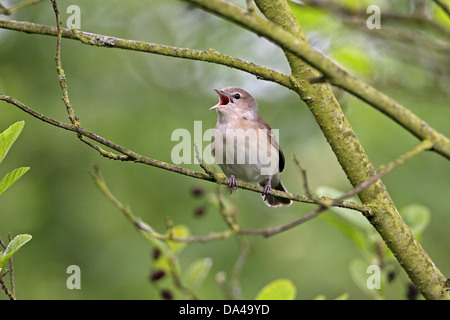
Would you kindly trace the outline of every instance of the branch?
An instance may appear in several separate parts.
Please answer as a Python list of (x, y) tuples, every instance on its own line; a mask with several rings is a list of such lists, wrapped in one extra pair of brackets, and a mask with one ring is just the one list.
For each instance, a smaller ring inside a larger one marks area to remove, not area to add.
[[(292, 86), (288, 76), (274, 70), (247, 61), (222, 54), (212, 48), (207, 51), (176, 47), (147, 42), (132, 40), (92, 33), (79, 31), (75, 29), (62, 28), (61, 36), (68, 39), (77, 40), (84, 44), (100, 47), (124, 49), (134, 51), (143, 52), (179, 58), (208, 62), (223, 65), (253, 74), (259, 79), (261, 79), (274, 82), (289, 88)], [(12, 20), (0, 19), (0, 28), (36, 34), (55, 36), (59, 35), (56, 27), (33, 23)]]
[(56, 54), (55, 59), (57, 72), (58, 74), (58, 78), (63, 94), (62, 98), (65, 105), (71, 122), (73, 126), (78, 127), (79, 125), (79, 121), (75, 116), (74, 111), (70, 102), (68, 91), (68, 88), (64, 71), (62, 67), (61, 58), (61, 50), (62, 28), (62, 24), (60, 20), (60, 15), (57, 6), (56, 0), (51, 0), (56, 19), (57, 31), (57, 35)]
[(29, 6), (42, 2), (42, 0), (27, 0), (29, 1), (24, 1), (10, 8), (6, 8), (2, 5), (0, 3), (0, 14), (9, 15), (7, 16), (11, 15), (17, 11), (28, 6)]
[(239, 234), (262, 235), (265, 237), (269, 237), (282, 232), (293, 228), (315, 217), (333, 206), (340, 201), (347, 199), (361, 192), (372, 185), (394, 169), (422, 151), (432, 149), (432, 142), (426, 140), (405, 154), (401, 156), (387, 165), (382, 167), (380, 171), (370, 179), (362, 183), (333, 201), (329, 202), (324, 201), (319, 208), (310, 212), (309, 213), (286, 224), (272, 228), (261, 230), (240, 230)]
[[(336, 15), (343, 19), (343, 22), (353, 24), (363, 22), (363, 29), (368, 30), (365, 23), (366, 21), (367, 14), (366, 10), (355, 9), (345, 4), (333, 1), (315, 0), (301, 0), (301, 2), (294, 0), (288, 0), (296, 5), (306, 5), (327, 10), (332, 12)], [(450, 29), (440, 23), (428, 18), (423, 14), (400, 14), (391, 12), (387, 12), (384, 10), (382, 15), (383, 23), (412, 23), (422, 27), (428, 27), (433, 28), (436, 34), (441, 36), (450, 37)]]
[[(345, 90), (366, 102), (395, 121), (415, 136), (421, 140), (431, 140), (434, 146), (434, 150), (450, 160), (450, 140), (430, 126), (405, 107), (363, 81), (353, 76), (306, 43), (300, 38), (282, 27), (255, 14), (249, 15), (247, 11), (235, 5), (219, 0), (183, 0), (198, 6), (207, 11), (231, 21), (264, 37), (278, 45), (283, 49), (295, 55), (322, 73), (330, 83)], [(311, 101), (305, 93), (304, 79), (292, 75), (291, 79), (294, 86), (306, 103)]]
[[(332, 84), (344, 89), (370, 104), (393, 119), (424, 142), (423, 148), (430, 146), (444, 157), (450, 159), (450, 140), (430, 127), (411, 112), (393, 100), (362, 81), (357, 79), (309, 46), (296, 20), (291, 17), (285, 1), (256, 1), (257, 5), (271, 21), (233, 5), (217, 0), (185, 0), (236, 23), (276, 43), (284, 50), (291, 65), (293, 75), (290, 77), (241, 60), (221, 55), (212, 50), (202, 51), (163, 46), (155, 44), (79, 32), (75, 30), (62, 29), (58, 23), (57, 28), (0, 19), (0, 27), (29, 32), (53, 35), (58, 37), (58, 43), (64, 37), (78, 40), (85, 44), (142, 51), (182, 58), (206, 61), (230, 66), (256, 75), (261, 78), (279, 83), (297, 92), (308, 105), (316, 118), (344, 170), (355, 188), (362, 182), (374, 177), (375, 173), (373, 167), (336, 102), (327, 87), (321, 84), (313, 85), (307, 81), (320, 75), (317, 70)], [(359, 195), (365, 204), (342, 202), (338, 199), (336, 205), (350, 208), (363, 212), (378, 231), (416, 285), (427, 298), (440, 298), (449, 296), (448, 283), (403, 222), (382, 183), (377, 178), (372, 185), (358, 189)], [(0, 99), (16, 106), (42, 120), (58, 127), (74, 132), (79, 136), (86, 137), (120, 153), (118, 155), (106, 151), (92, 143), (87, 143), (107, 158), (143, 163), (196, 178), (227, 185), (229, 180), (218, 174), (216, 179), (212, 179), (210, 175), (186, 169), (145, 157), (101, 137), (83, 128), (71, 118), (72, 124), (63, 123), (45, 116), (29, 108), (13, 98), (0, 94)], [(325, 209), (324, 200), (274, 191), (272, 194), (297, 201), (320, 204)], [(263, 188), (239, 181), (239, 187), (261, 193)], [(222, 233), (195, 238), (196, 241), (206, 241), (229, 235)], [(173, 240), (169, 234), (160, 239)], [(146, 224), (139, 224), (139, 228), (146, 230)], [(348, 141), (348, 146), (342, 143), (344, 136)], [(318, 214), (319, 208), (310, 214), (314, 216)], [(261, 4), (274, 6), (262, 9)], [(236, 230), (228, 230), (229, 234), (234, 234)], [(62, 70), (56, 62), (58, 73)], [(323, 101), (329, 101), (330, 105), (323, 104)], [(352, 162), (357, 155), (358, 162)], [(280, 11), (273, 9), (280, 6)]]
[[(357, 194), (362, 202), (369, 205), (373, 208), (373, 215), (365, 216), (378, 232), (410, 278), (425, 297), (429, 299), (450, 299), (450, 285), (442, 273), (436, 266), (406, 225), (402, 219), (383, 183), (379, 179), (376, 183)], [(376, 171), (373, 166), (329, 88), (319, 84), (315, 85), (300, 83), (305, 90), (302, 94), (312, 97), (308, 105), (319, 124), (331, 147), (351, 183), (355, 187), (374, 176)], [(285, 30), (291, 32), (299, 48), (310, 48), (301, 28), (285, 0), (255, 0), (258, 7), (265, 16)], [(289, 48), (285, 48), (285, 55), (289, 62), (294, 77), (302, 78), (306, 77), (317, 78), (317, 73)], [(371, 87), (371, 91), (375, 90), (375, 97), (386, 97), (381, 103), (393, 102), (388, 98)], [(347, 81), (352, 79), (344, 72), (342, 78)], [(330, 72), (339, 71), (330, 64)], [(358, 82), (363, 86), (361, 92), (365, 91), (363, 82)], [(436, 139), (430, 139), (431, 143), (435, 143)], [(393, 107), (403, 109), (397, 105)], [(410, 112), (405, 109), (401, 112)]]
[(265, 237), (270, 237), (293, 228), (317, 216), (331, 207), (336, 206), (342, 201), (355, 195), (372, 185), (394, 169), (422, 151), (430, 149), (433, 145), (427, 139), (411, 150), (385, 166), (382, 166), (379, 173), (336, 199), (321, 199), (320, 207), (288, 223), (274, 227), (258, 230), (251, 230), (241, 229), (236, 220), (235, 213), (228, 211), (223, 202), (219, 190), (217, 193), (218, 209), (230, 229), (220, 232), (212, 232), (205, 236), (173, 237), (170, 232), (163, 234), (157, 232), (150, 226), (134, 216), (129, 207), (121, 203), (110, 191), (104, 179), (96, 166), (90, 173), (94, 181), (99, 188), (114, 205), (121, 210), (128, 220), (149, 239), (156, 239), (165, 241), (169, 241), (192, 243), (202, 243), (227, 238), (233, 235), (261, 235)]
[[(421, 140), (433, 140), (434, 150), (450, 160), (450, 140), (430, 126), (406, 108), (369, 85), (351, 75), (311, 47), (300, 45), (298, 39), (290, 33), (255, 14), (249, 14), (243, 9), (219, 0), (184, 0), (230, 20), (272, 41), (303, 59), (322, 73), (330, 83), (343, 89), (353, 94), (385, 114)], [(61, 37), (81, 41), (82, 43), (101, 47), (114, 48), (144, 52), (186, 59), (215, 63), (234, 68), (254, 75), (259, 79), (271, 81), (298, 92), (304, 92), (303, 83), (304, 79), (290, 77), (274, 70), (267, 68), (236, 58), (224, 55), (213, 49), (206, 51), (168, 46), (152, 43), (125, 39), (68, 29), (62, 29)], [(0, 19), (0, 28), (52, 36), (57, 36), (58, 32), (56, 27), (26, 22)], [(307, 103), (311, 102), (307, 95), (302, 94), (302, 99)]]
[(449, 18), (450, 18), (450, 5), (444, 2), (444, 0), (434, 0), (435, 3), (446, 13)]
[[(40, 113), (11, 97), (0, 93), (0, 99), (10, 104), (15, 106), (36, 118), (44, 122), (65, 130), (73, 132), (84, 137), (86, 137), (104, 146), (119, 152), (120, 154), (109, 152), (94, 144), (86, 140), (89, 146), (100, 152), (101, 155), (112, 160), (131, 161), (148, 165), (187, 176), (198, 179), (218, 183), (216, 184), (228, 185), (229, 181), (225, 175), (216, 173), (213, 179), (209, 174), (195, 171), (141, 155), (131, 150), (102, 137), (95, 133), (80, 126), (76, 126), (59, 121), (46, 116)], [(272, 193), (277, 196), (293, 200), (294, 201), (312, 204), (319, 204), (323, 201), (327, 201), (327, 197), (310, 197), (297, 194), (288, 193), (272, 189)], [(340, 207), (359, 211), (365, 214), (369, 214), (371, 210), (368, 206), (349, 201), (342, 201), (336, 204)], [(264, 193), (264, 188), (258, 185), (253, 184), (238, 180), (238, 187), (244, 189), (259, 193)]]

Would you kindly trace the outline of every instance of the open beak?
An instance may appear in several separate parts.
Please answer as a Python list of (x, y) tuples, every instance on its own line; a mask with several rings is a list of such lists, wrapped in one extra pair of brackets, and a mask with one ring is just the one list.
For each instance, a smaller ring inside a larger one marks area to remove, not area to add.
[(229, 97), (221, 90), (217, 89), (213, 89), (219, 96), (219, 103), (216, 105), (210, 108), (209, 110), (213, 110), (225, 108), (223, 107), (228, 104), (230, 101)]

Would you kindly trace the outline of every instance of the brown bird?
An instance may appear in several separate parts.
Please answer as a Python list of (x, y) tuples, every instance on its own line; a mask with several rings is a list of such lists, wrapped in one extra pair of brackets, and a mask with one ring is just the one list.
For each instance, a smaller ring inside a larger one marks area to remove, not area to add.
[(252, 96), (246, 91), (237, 87), (226, 87), (221, 89), (213, 89), (219, 94), (219, 103), (209, 109), (217, 111), (218, 118), (211, 142), (212, 151), (217, 163), (230, 181), (229, 185), (230, 193), (237, 187), (237, 179), (249, 182), (256, 182), (264, 187), (263, 200), (268, 206), (275, 207), (292, 204), (291, 200), (271, 195), (272, 189), (287, 192), (280, 179), (280, 174), (285, 166), (285, 159), (273, 132), (270, 126), (258, 113), (258, 105)]

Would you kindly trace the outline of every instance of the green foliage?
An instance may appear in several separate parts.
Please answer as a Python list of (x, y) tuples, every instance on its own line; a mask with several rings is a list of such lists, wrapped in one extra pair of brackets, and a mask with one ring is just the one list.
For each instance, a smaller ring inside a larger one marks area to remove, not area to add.
[[(0, 228), (16, 228), (25, 222), (33, 233), (47, 235), (32, 244), (37, 255), (46, 255), (50, 247), (55, 259), (45, 259), (36, 265), (33, 255), (22, 256), (16, 274), (22, 278), (17, 283), (24, 299), (143, 299), (156, 298), (158, 292), (142, 279), (149, 262), (141, 257), (148, 253), (148, 245), (94, 189), (87, 172), (93, 163), (98, 163), (111, 177), (115, 192), (125, 197), (142, 218), (158, 230), (163, 229), (165, 216), (189, 226), (193, 235), (223, 228), (222, 218), (212, 210), (201, 218), (189, 216), (199, 200), (188, 193), (193, 184), (199, 184), (207, 190), (215, 191), (216, 185), (195, 181), (149, 167), (107, 160), (77, 141), (74, 135), (33, 120), (27, 123), (26, 148), (19, 148), (17, 157), (29, 161), (26, 165), (40, 169), (27, 177), (28, 184), (18, 183), (1, 198)], [(312, 186), (328, 184), (347, 191), (348, 182), (336, 166), (336, 161), (316, 124), (296, 95), (265, 81), (255, 80), (253, 76), (221, 66), (134, 52), (85, 46), (71, 40), (62, 40), (62, 56), (70, 91), (70, 97), (83, 125), (109, 139), (147, 155), (170, 161), (171, 133), (176, 128), (192, 128), (192, 120), (204, 120), (204, 129), (214, 127), (216, 115), (206, 110), (217, 102), (210, 88), (228, 85), (237, 85), (255, 91), (261, 112), (272, 127), (280, 128), (280, 143), (285, 154), (299, 153)], [(256, 242), (256, 252), (272, 252), (270, 256), (254, 254), (246, 263), (242, 276), (245, 280), (245, 292), (258, 292), (265, 283), (280, 277), (290, 279), (298, 288), (297, 299), (311, 298), (311, 293), (298, 287), (316, 288), (329, 299), (348, 291), (351, 298), (367, 298), (352, 280), (348, 270), (356, 247), (363, 260), (372, 263), (375, 253), (372, 226), (358, 213), (332, 210), (314, 221), (284, 234)], [(268, 47), (266, 41), (225, 22), (196, 10), (187, 11), (182, 2), (154, 0), (150, 11), (148, 3), (140, 1), (125, 2), (113, 8), (96, 1), (75, 1), (82, 9), (82, 30), (200, 49), (210, 48), (284, 71), (287, 64), (276, 48)], [(343, 23), (343, 18), (329, 10), (293, 5), (295, 14), (306, 13), (299, 21), (312, 45), (318, 44), (326, 56), (336, 46), (367, 47), (376, 72), (370, 83), (401, 101), (410, 109), (423, 115), (426, 121), (448, 134), (448, 95), (438, 88), (449, 89), (446, 64), (434, 58), (434, 51), (423, 46), (424, 55), (414, 60), (415, 49), (398, 49), (392, 41), (385, 47), (373, 31), (362, 32)], [(65, 111), (60, 99), (54, 65), (55, 38), (3, 30), (1, 57), (2, 64), (1, 91), (22, 100), (43, 113), (63, 119)], [(438, 263), (444, 267), (450, 265), (448, 231), (450, 199), (445, 187), (450, 173), (448, 164), (429, 152), (384, 180), (397, 203), (410, 203), (410, 199), (416, 199), (431, 210), (436, 223), (422, 234)], [(410, 144), (412, 138), (391, 121), (356, 99), (344, 95), (340, 101), (355, 131), (375, 164), (386, 163), (399, 155), (399, 149)], [(151, 261), (153, 269), (177, 270), (178, 259), (183, 270), (179, 275), (188, 287), (191, 267), (199, 260), (211, 258), (214, 265), (201, 285), (196, 285), (200, 297), (224, 298), (211, 276), (212, 269), (227, 270), (236, 256), (234, 242), (218, 241), (205, 244), (193, 244), (180, 249), (174, 257), (163, 241), (153, 239), (155, 248), (166, 248), (159, 258)], [(259, 204), (261, 196), (242, 190), (222, 198), (239, 206), (239, 218), (246, 227), (265, 228), (277, 225), (312, 208), (305, 204), (296, 204), (275, 212)], [(83, 274), (91, 280), (83, 283), (83, 290), (76, 293), (65, 287), (65, 272), (47, 272), (57, 265), (62, 269), (74, 260), (89, 267)], [(52, 24), (55, 20), (48, 3), (43, 3), (22, 11), (13, 19)], [(297, 170), (288, 159), (282, 179), (290, 192), (301, 190)], [(17, 111), (0, 101), (0, 126), (5, 128), (17, 120)], [(437, 65), (438, 77), (418, 81), (413, 69), (427, 70)], [(172, 274), (168, 274), (157, 282), (157, 289), (174, 287)], [(341, 4), (364, 9), (373, 2), (346, 1)], [(439, 7), (432, 11), (444, 25), (450, 21)], [(67, 6), (61, 1), (60, 10), (65, 28)], [(4, 208), (14, 207), (20, 213), (6, 216)], [(288, 257), (293, 267), (284, 267), (279, 261)], [(187, 253), (195, 258), (193, 263), (183, 263)], [(330, 225), (346, 235), (330, 234)], [(389, 22), (382, 20), (382, 31), (388, 31)], [(27, 201), (18, 201), (23, 191), (27, 192)], [(409, 3), (405, 3), (406, 9), (397, 13), (409, 14)], [(91, 12), (106, 12), (93, 18)], [(178, 30), (185, 30), (186, 36), (181, 38)], [(410, 26), (414, 35), (423, 34)], [(197, 165), (186, 166), (200, 171)], [(363, 267), (360, 274), (368, 278)]]
[(20, 121), (12, 125), (7, 129), (0, 134), (0, 163), (1, 163), (18, 137), (22, 131), (22, 130), (24, 126), (24, 121)]
[[(387, 249), (378, 233), (371, 227), (369, 223), (362, 215), (351, 210), (336, 207), (332, 207), (329, 214), (322, 215), (321, 218), (329, 223), (349, 239), (359, 250), (362, 257), (357, 257), (352, 260), (349, 265), (350, 274), (354, 282), (361, 290), (377, 299), (385, 297), (387, 293), (387, 284), (391, 282), (395, 276), (395, 259), (391, 251)], [(402, 217), (416, 238), (419, 239), (430, 221), (430, 212), (428, 208), (422, 205), (416, 204), (411, 204), (399, 210)], [(377, 265), (381, 268), (380, 281), (380, 285), (378, 289), (369, 288), (367, 282), (370, 275), (367, 268), (371, 265)], [(317, 194), (336, 198), (344, 193), (328, 187), (321, 187), (317, 189)]]
[(0, 196), (7, 189), (24, 174), (29, 170), (29, 167), (22, 167), (20, 168), (14, 169), (14, 170), (6, 174), (4, 178), (0, 181)]
[(407, 206), (400, 209), (399, 211), (402, 217), (405, 222), (409, 227), (414, 236), (419, 239), (421, 238), (423, 232), (429, 223), (431, 215), (430, 210), (426, 207), (422, 205), (418, 204), (412, 204)]
[[(7, 129), (0, 134), (0, 163), (1, 163), (20, 134), (24, 126), (24, 121), (20, 121), (12, 125)], [(5, 175), (5, 176), (0, 182), (0, 196), (7, 189), (24, 174), (29, 170), (29, 167), (22, 167), (14, 170)]]
[[(19, 121), (12, 125), (0, 134), (0, 163), (2, 162), (17, 139), (22, 131), (24, 126), (24, 121)], [(4, 252), (0, 252), (0, 275), (1, 275), (6, 264), (15, 253), (26, 243), (31, 240), (32, 236), (28, 234), (19, 234), (10, 241)], [(0, 182), (0, 195), (4, 192), (16, 181), (29, 170), (29, 167), (20, 167), (6, 174)], [(14, 289), (10, 292), (2, 282), (3, 290), (9, 295), (11, 299), (15, 299)]]
[(26, 243), (31, 240), (32, 236), (28, 234), (20, 234), (15, 237), (8, 245), (4, 252), (0, 252), (0, 274), (5, 265), (12, 256)]
[[(175, 225), (170, 231), (172, 237), (175, 238), (181, 238), (188, 237), (190, 234), (189, 228), (187, 226), (183, 225)], [(173, 254), (178, 254), (186, 245), (187, 244), (182, 242), (168, 241), (167, 243), (170, 250)]]
[(348, 44), (344, 46), (337, 46), (332, 49), (330, 53), (333, 58), (346, 69), (355, 74), (360, 76), (369, 77), (373, 75), (374, 70), (373, 63), (367, 51), (368, 50), (364, 50), (360, 47)]
[(295, 299), (296, 293), (296, 288), (292, 281), (285, 279), (280, 279), (273, 281), (268, 284), (261, 289), (256, 296), (255, 300), (291, 300)]
[[(174, 296), (174, 290), (183, 294), (182, 298), (195, 298), (196, 292), (200, 287), (209, 273), (212, 265), (212, 259), (207, 257), (199, 259), (193, 262), (183, 272), (180, 266), (178, 256), (186, 246), (186, 243), (169, 240), (165, 241), (158, 240), (153, 238), (149, 238), (155, 247), (156, 256), (153, 256), (151, 282), (160, 290), (161, 296), (165, 299), (172, 299)], [(190, 235), (190, 231), (188, 227), (184, 225), (171, 226), (169, 232), (172, 238), (185, 238)], [(165, 280), (161, 278), (171, 278), (172, 281)], [(170, 277), (165, 277), (166, 273)]]
[(194, 292), (198, 289), (205, 279), (209, 272), (211, 268), (212, 264), (212, 259), (207, 257), (208, 258), (203, 258), (193, 262), (187, 269), (187, 275), (186, 284), (189, 289)]

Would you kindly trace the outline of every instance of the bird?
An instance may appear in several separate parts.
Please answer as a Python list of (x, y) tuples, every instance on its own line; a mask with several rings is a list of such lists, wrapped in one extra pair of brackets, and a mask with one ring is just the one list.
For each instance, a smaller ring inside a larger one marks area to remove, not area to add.
[(269, 124), (259, 115), (257, 103), (250, 93), (238, 87), (225, 87), (221, 89), (213, 89), (219, 96), (219, 102), (209, 109), (217, 112), (217, 121), (211, 139), (211, 145), (212, 153), (217, 163), (229, 180), (228, 186), (231, 194), (237, 187), (237, 179), (253, 183), (257, 183), (264, 188), (262, 195), (265, 204), (271, 207), (279, 207), (292, 204), (292, 200), (272, 195), (272, 189), (288, 192), (279, 177), (285, 166), (285, 157)]

